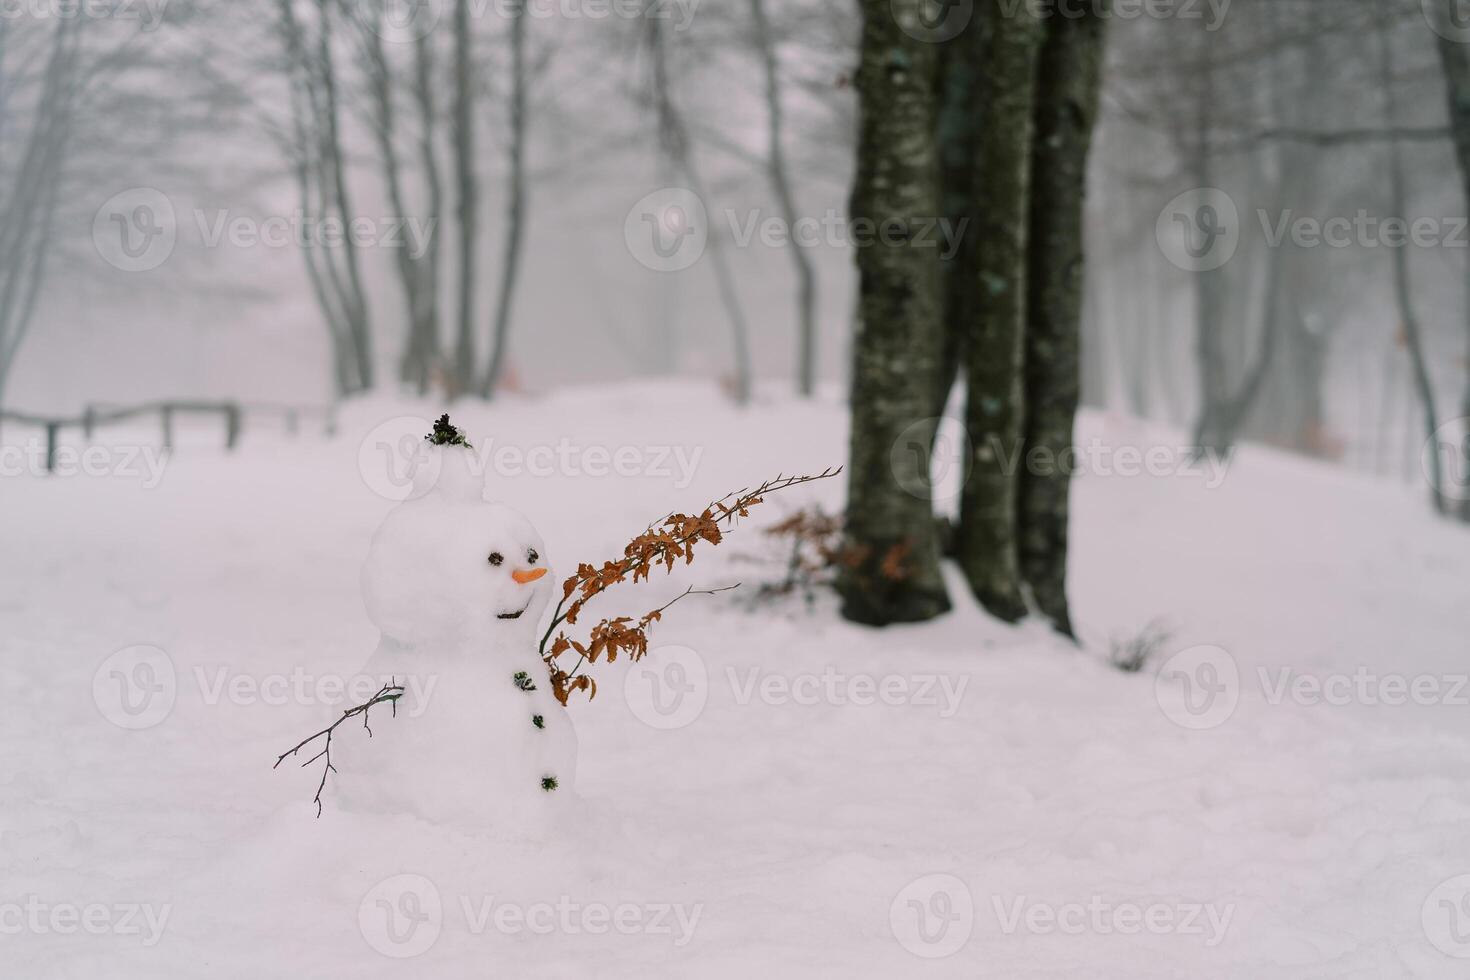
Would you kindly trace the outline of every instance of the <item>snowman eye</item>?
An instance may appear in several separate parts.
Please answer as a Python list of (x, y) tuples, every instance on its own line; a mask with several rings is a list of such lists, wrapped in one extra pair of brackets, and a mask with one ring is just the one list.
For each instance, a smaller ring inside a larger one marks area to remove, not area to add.
[(489, 555), (489, 563), (493, 566), (500, 566), (503, 562), (503, 555), (499, 552), (494, 552)]
[(532, 549), (528, 549), (527, 558), (528, 563), (535, 564), (539, 559), (539, 554), (533, 547)]

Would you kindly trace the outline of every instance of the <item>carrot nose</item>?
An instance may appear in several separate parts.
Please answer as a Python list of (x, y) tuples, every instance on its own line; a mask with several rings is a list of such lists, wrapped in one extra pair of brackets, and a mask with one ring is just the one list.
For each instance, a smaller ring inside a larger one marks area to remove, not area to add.
[(538, 567), (525, 570), (516, 570), (512, 571), (512, 576), (515, 581), (520, 584), (527, 584), (538, 579), (547, 573), (547, 567)]

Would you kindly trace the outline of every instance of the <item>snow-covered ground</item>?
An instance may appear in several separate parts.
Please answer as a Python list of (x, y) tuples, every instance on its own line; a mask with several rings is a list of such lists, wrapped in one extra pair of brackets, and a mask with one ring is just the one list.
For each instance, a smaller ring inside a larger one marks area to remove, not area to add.
[[(1064, 645), (1035, 623), (1012, 629), (985, 619), (952, 578), (953, 614), (927, 625), (872, 631), (840, 622), (830, 601), (752, 608), (729, 596), (687, 598), (656, 627), (648, 660), (604, 668), (597, 700), (572, 705), (581, 745), (576, 821), (542, 842), (504, 826), (473, 833), (337, 809), (329, 781), (324, 815), (314, 820), (317, 768), (271, 770), (274, 757), (343, 707), (333, 684), (361, 667), (378, 640), (362, 609), (358, 570), (395, 489), (379, 446), (405, 416), (432, 417), (438, 406), (380, 402), (348, 407), (337, 439), (251, 430), (231, 457), (212, 432), (188, 432), (156, 481), (125, 449), (92, 457), (94, 475), (0, 477), (0, 644), (8, 689), (0, 719), (0, 975), (19, 978), (732, 977), (1463, 977), (1469, 969), (1470, 875), (1470, 693), (1466, 641), (1470, 532), (1432, 518), (1421, 493), (1247, 446), (1225, 470), (1118, 475), (1135, 464), (1106, 446), (1169, 446), (1179, 438), (1124, 419), (1087, 416), (1081, 427), (1089, 469), (1075, 490), (1073, 597), (1086, 648)], [(740, 413), (705, 388), (659, 383), (520, 399), (454, 413), (491, 459), (491, 490), (536, 522), (558, 576), (612, 555), (651, 519), (783, 472), (813, 472), (845, 458), (845, 415), (836, 397), (808, 405), (773, 396)], [(688, 585), (754, 584), (775, 572), (742, 559), (769, 550), (758, 529), (805, 503), (841, 504), (840, 480), (773, 496), (732, 538), (671, 577), (624, 591), (617, 610), (641, 614)], [(1175, 631), (1154, 664), (1137, 675), (1107, 665), (1107, 645), (1158, 618)], [(360, 733), (333, 751), (371, 753)], [(114, 446), (152, 435), (108, 432)], [(413, 723), (375, 713), (373, 726)]]

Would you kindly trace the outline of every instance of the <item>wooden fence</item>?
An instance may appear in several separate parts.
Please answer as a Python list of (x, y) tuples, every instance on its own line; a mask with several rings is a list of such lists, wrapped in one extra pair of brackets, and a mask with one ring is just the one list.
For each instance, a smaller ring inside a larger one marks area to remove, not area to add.
[(280, 420), (286, 431), (293, 436), (299, 434), (302, 418), (320, 418), (325, 434), (330, 436), (336, 433), (336, 406), (298, 406), (252, 403), (174, 400), (123, 406), (88, 404), (80, 415), (67, 417), (44, 416), (23, 412), (0, 410), (0, 423), (9, 422), (43, 428), (46, 440), (46, 471), (54, 474), (60, 435), (65, 429), (80, 429), (85, 440), (90, 441), (99, 427), (157, 414), (160, 427), (162, 447), (166, 452), (174, 449), (175, 419), (182, 415), (218, 416), (222, 423), (225, 448), (231, 451), (238, 445), (246, 417), (274, 417)]

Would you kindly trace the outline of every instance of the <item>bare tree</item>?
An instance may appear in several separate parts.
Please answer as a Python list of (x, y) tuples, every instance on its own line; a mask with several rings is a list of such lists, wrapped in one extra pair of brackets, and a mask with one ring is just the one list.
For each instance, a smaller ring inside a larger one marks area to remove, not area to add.
[[(425, 394), (439, 365), (440, 216), (443, 196), (438, 167), (436, 142), (438, 125), (437, 103), (433, 86), (434, 55), (427, 31), (414, 38), (411, 74), (399, 70), (389, 56), (384, 43), (385, 23), (382, 3), (348, 5), (346, 9), (356, 27), (361, 69), (367, 86), (367, 124), (376, 146), (390, 205), (398, 218), (406, 219), (412, 211), (409, 187), (416, 181), (424, 186), (419, 196), (425, 199), (428, 218), (423, 252), (417, 255), (407, 247), (395, 249), (395, 263), (405, 300), (409, 320), (399, 361), (399, 379)], [(418, 129), (417, 156), (400, 149), (399, 101), (406, 94)]]
[[(1415, 391), (1419, 402), (1426, 440), (1432, 442), (1439, 425), (1434, 388), (1428, 367), (1421, 327), (1413, 303), (1406, 248), (1391, 248), (1393, 258), (1394, 296), (1411, 361)], [(1397, 119), (1392, 38), (1388, 19), (1380, 13), (1376, 25), (1379, 80), (1381, 84), (1385, 127), (1391, 130)], [(1390, 133), (1387, 146), (1391, 215), (1407, 215), (1406, 180), (1397, 138)], [(1441, 514), (1447, 511), (1441, 462), (1438, 452), (1429, 452), (1432, 506)]]
[[(175, 76), (190, 63), (167, 43), (178, 24), (192, 15), (194, 7), (182, 1), (169, 9), (169, 17), (145, 28), (141, 21), (96, 18), (77, 13), (47, 18), (0, 16), (0, 405), (21, 349), (41, 317), (55, 271), (84, 275), (96, 268), (95, 239), (64, 233), (67, 229), (91, 227), (96, 190), (128, 174), (140, 148), (163, 148), (174, 132), (192, 132), (201, 119), (193, 112), (176, 109), (173, 94), (159, 91), (158, 79)], [(195, 97), (186, 77), (179, 87)]]
[[(7, 89), (37, 87), (17, 159), (0, 162), (0, 219), (0, 405), (4, 404), (5, 386), (22, 344), (32, 324), (54, 244), (52, 237), (58, 190), (73, 133), (74, 113), (85, 83), (81, 60), (82, 18), (56, 18), (44, 64), (37, 76), (28, 77), (22, 67), (13, 84), (0, 61), (0, 84)], [(6, 109), (13, 108), (13, 97), (8, 90), (5, 95)], [(8, 27), (0, 45), (11, 43)], [(0, 148), (7, 143), (0, 130)]]
[(455, 0), (452, 22), (453, 40), (453, 167), (457, 198), (458, 237), (456, 327), (455, 355), (451, 373), (454, 394), (470, 391), (474, 385), (475, 359), (475, 284), (477, 277), (478, 196), (474, 126), (475, 106), (475, 70), (469, 0)]
[[(795, 228), (797, 221), (797, 210), (784, 147), (785, 133), (779, 60), (764, 0), (750, 0), (755, 48), (760, 60), (763, 74), (767, 121), (767, 176), (786, 227)], [(816, 374), (816, 321), (815, 316), (816, 286), (813, 266), (803, 247), (794, 241), (788, 246), (798, 283), (797, 310), (797, 391), (805, 398), (814, 393)]]
[[(663, 10), (655, 3), (650, 3), (644, 10), (644, 42), (650, 59), (651, 73), (648, 96), (653, 108), (661, 151), (672, 171), (679, 174), (699, 200), (711, 201), (696, 164), (690, 131), (674, 98), (674, 87), (669, 62), (669, 43), (663, 28)], [(752, 388), (752, 375), (748, 328), (734, 277), (725, 254), (723, 240), (711, 229), (705, 246), (712, 265), (721, 299), (731, 329), (733, 353), (733, 395), (738, 404), (748, 403)]]
[[(1470, 45), (1457, 41), (1449, 28), (1453, 0), (1444, 0), (1434, 13), (1443, 20), (1439, 24), (1438, 50), (1445, 81), (1451, 133), (1459, 167), (1464, 200), (1470, 206)], [(1470, 480), (1470, 432), (1465, 432), (1460, 441), (1457, 480)], [(1461, 400), (1461, 417), (1470, 421), (1470, 369), (1467, 369)], [(1470, 523), (1470, 495), (1461, 501), (1460, 518)], [(1470, 328), (1465, 333), (1467, 346), (1466, 365), (1470, 368)], [(1466, 304), (1466, 321), (1470, 324), (1470, 304)], [(1439, 453), (1434, 450), (1433, 454), (1439, 466)], [(1438, 477), (1442, 482), (1442, 472)]]
[[(1375, 71), (1363, 76), (1364, 40), (1372, 42), (1379, 22), (1390, 28), (1413, 25), (1420, 40), (1428, 41), (1420, 3), (1397, 0), (1346, 0), (1334, 5), (1285, 5), (1267, 0), (1240, 0), (1219, 32), (1201, 31), (1199, 23), (1123, 22), (1105, 104), (1115, 127), (1126, 128), (1128, 139), (1115, 138), (1105, 175), (1110, 202), (1120, 189), (1138, 186), (1166, 199), (1182, 188), (1227, 188), (1240, 203), (1260, 198), (1282, 223), (1283, 238), (1265, 243), (1242, 237), (1238, 257), (1227, 266), (1188, 274), (1194, 336), (1192, 393), (1198, 398), (1193, 420), (1194, 440), (1204, 450), (1225, 448), (1241, 437), (1253, 437), (1323, 456), (1339, 451), (1326, 420), (1328, 354), (1340, 320), (1350, 319), (1354, 308), (1373, 303), (1377, 253), (1364, 249), (1302, 249), (1289, 233), (1294, 218), (1345, 207), (1356, 209), (1383, 184), (1384, 171), (1363, 165), (1377, 154), (1343, 151), (1348, 147), (1442, 141), (1448, 132), (1434, 120), (1417, 126), (1404, 120), (1423, 100), (1404, 97), (1434, 81), (1422, 60), (1393, 79), (1395, 115), (1382, 123), (1362, 126), (1360, 104), (1383, 98)], [(1158, 403), (1146, 389), (1180, 375), (1163, 342), (1169, 334), (1154, 328), (1156, 362), (1145, 375), (1131, 372), (1149, 360), (1144, 349), (1131, 347), (1122, 362), (1136, 383), (1124, 387), (1135, 406)], [(1144, 309), (1170, 308), (1172, 290), (1130, 288), (1107, 298), (1114, 307), (1104, 318), (1112, 338), (1141, 343), (1123, 306), (1139, 291)], [(1400, 154), (1404, 180), (1426, 173), (1423, 154)], [(1143, 227), (1121, 232), (1151, 239), (1156, 200)], [(1433, 343), (1425, 336), (1425, 363), (1433, 368)], [(1435, 326), (1431, 318), (1420, 324), (1422, 336)], [(1357, 264), (1365, 274), (1342, 276)], [(1242, 209), (1242, 225), (1254, 224)], [(1167, 166), (1154, 174), (1155, 160)]]
[(527, 200), (526, 157), (528, 120), (527, 109), (528, 69), (526, 51), (527, 18), (524, 0), (509, 0), (511, 73), (510, 101), (509, 168), (506, 191), (508, 200), (501, 259), (501, 272), (497, 302), (492, 328), (488, 363), (480, 383), (480, 394), (487, 399), (492, 397), (500, 380), (508, 350), (513, 302), (522, 257)]
[[(1229, 285), (1227, 268), (1207, 268), (1196, 273), (1194, 290), (1196, 357), (1200, 400), (1192, 439), (1197, 452), (1220, 452), (1230, 447), (1264, 381), (1274, 348), (1276, 319), (1268, 319), (1253, 361), (1236, 384), (1231, 383), (1228, 357), (1224, 346), (1227, 335), (1225, 323)], [(1194, 187), (1212, 188), (1217, 186), (1215, 139), (1219, 66), (1207, 50), (1198, 66), (1193, 137), (1184, 150), (1185, 167)]]
[(420, 391), (427, 387), (428, 380), (437, 373), (442, 377), (448, 374), (443, 368), (440, 344), (440, 294), (442, 243), (441, 222), (445, 212), (445, 198), (438, 154), (438, 135), (439, 101), (436, 97), (433, 81), (435, 62), (428, 34), (423, 34), (414, 41), (413, 101), (420, 124), (418, 139), (419, 168), (427, 189), (427, 212), (434, 223), (422, 267), (424, 273), (420, 296), (423, 304), (422, 319), (414, 322), (422, 326), (411, 360), (418, 373)]
[[(1264, 284), (1259, 290), (1261, 335), (1277, 338), (1259, 394), (1239, 434), (1314, 454), (1331, 452), (1323, 392), (1334, 292), (1327, 287), (1325, 262), (1287, 237), (1267, 250), (1263, 267)], [(1330, 25), (1340, 12), (1316, 6), (1295, 10), (1272, 4), (1261, 11), (1260, 43), (1302, 28), (1322, 31), (1321, 41), (1304, 43), (1299, 50), (1274, 51), (1258, 76), (1265, 87), (1270, 130), (1287, 130), (1330, 118), (1331, 104), (1345, 79), (1331, 75), (1337, 61)], [(1336, 188), (1322, 147), (1295, 140), (1262, 140), (1255, 178), (1276, 215), (1316, 203), (1327, 207)]]
[[(293, 170), (302, 212), (317, 222), (337, 221), (347, 228), (357, 215), (348, 181), (341, 103), (333, 34), (334, 0), (313, 0), (307, 6), (313, 17), (309, 22), (298, 12), (296, 0), (277, 0), (277, 27), (285, 53), (285, 70), (289, 91), (290, 129), (277, 139)], [(302, 252), (311, 286), (333, 341), (337, 393), (344, 395), (371, 388), (375, 379), (372, 335), (357, 246), (351, 235), (346, 235), (341, 250), (306, 247)]]

